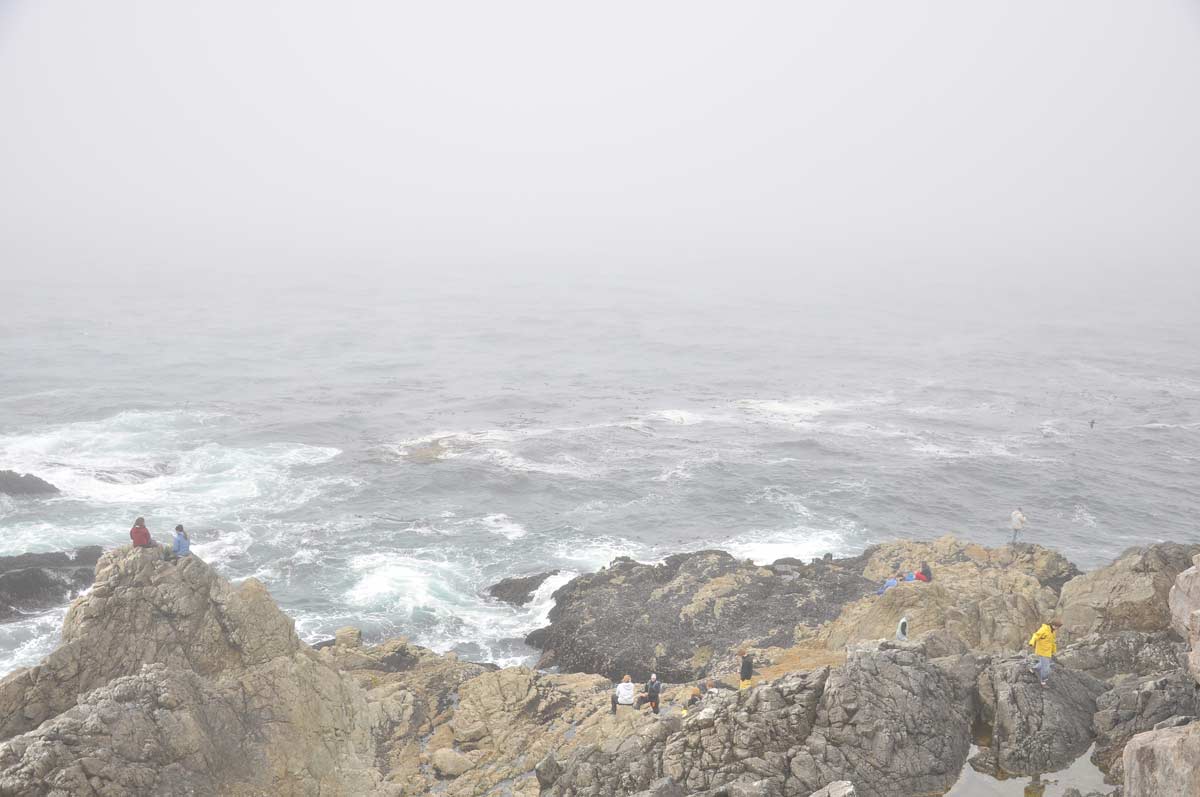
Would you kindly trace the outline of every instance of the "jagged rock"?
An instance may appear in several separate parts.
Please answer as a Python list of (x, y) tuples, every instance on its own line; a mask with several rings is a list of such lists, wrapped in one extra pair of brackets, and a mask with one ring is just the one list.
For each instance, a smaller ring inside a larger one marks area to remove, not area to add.
[(1200, 723), (1192, 723), (1185, 726), (1161, 729), (1136, 735), (1126, 744), (1123, 755), (1123, 766), (1125, 773), (1124, 797), (1195, 797), (1200, 791)]
[(991, 727), (991, 747), (1000, 770), (1010, 774), (1033, 774), (1055, 771), (1064, 767), (1087, 750), (1093, 739), (1092, 718), (1096, 711), (1096, 698), (1108, 689), (1107, 684), (1088, 675), (1059, 666), (1054, 668), (1046, 688), (1041, 687), (1037, 676), (1029, 670), (1024, 655), (995, 660), (979, 677), (978, 690), (984, 723)]
[(718, 550), (672, 556), (655, 566), (620, 557), (599, 573), (580, 576), (557, 590), (548, 628), (526, 642), (539, 644), (545, 651), (540, 667), (555, 665), (568, 672), (595, 672), (616, 679), (627, 673), (641, 681), (653, 670), (666, 682), (689, 681), (709, 672), (711, 659), (744, 642), (781, 637), (791, 640), (798, 625), (819, 623), (834, 618), (842, 605), (872, 590), (869, 581), (835, 561), (806, 565), (758, 566)]
[(337, 629), (335, 632), (334, 644), (341, 647), (356, 648), (361, 647), (362, 643), (362, 633), (359, 628), (347, 626)]
[(771, 684), (709, 697), (702, 709), (682, 719), (667, 717), (618, 742), (581, 748), (562, 764), (562, 771), (544, 794), (551, 797), (637, 793), (664, 776), (686, 788), (688, 794), (733, 794), (735, 789), (758, 789), (759, 794), (808, 795), (840, 776), (851, 776), (864, 797), (893, 795), (900, 784), (905, 793), (938, 792), (954, 784), (971, 743), (967, 696), (960, 685), (914, 650), (889, 649), (852, 653), (844, 667), (789, 675)]
[(487, 594), (499, 600), (517, 606), (523, 606), (531, 600), (535, 591), (549, 578), (558, 574), (558, 569), (529, 576), (506, 578), (487, 588)]
[(1188, 660), (1188, 666), (1194, 678), (1200, 683), (1200, 553), (1193, 558), (1193, 566), (1180, 573), (1171, 589), (1168, 602), (1173, 630), (1189, 643), (1191, 651)]
[(1177, 638), (1173, 631), (1145, 632), (1136, 630), (1102, 634), (1092, 634), (1059, 650), (1054, 660), (1060, 665), (1108, 681), (1122, 680), (1130, 677), (1141, 678), (1172, 672), (1186, 666), (1187, 646)]
[(1123, 780), (1122, 755), (1125, 744), (1136, 734), (1153, 729), (1179, 715), (1194, 715), (1200, 712), (1200, 691), (1189, 674), (1182, 668), (1163, 676), (1140, 681), (1130, 680), (1097, 697), (1097, 710), (1092, 721), (1097, 739), (1092, 761), (1107, 774), (1108, 782), (1119, 783)]
[(1127, 631), (1162, 631), (1171, 628), (1171, 615), (1168, 604), (1168, 597), (1177, 576), (1189, 567), (1194, 556), (1200, 553), (1200, 545), (1182, 545), (1173, 542), (1128, 549), (1111, 565), (1072, 579), (1063, 587), (1058, 607), (1067, 635), (1082, 636), (1095, 632)]
[(838, 781), (830, 784), (814, 793), (809, 797), (857, 797), (857, 793), (852, 783), (848, 781)]
[(0, 470), (0, 494), (22, 497), (27, 496), (40, 496), (56, 494), (60, 492), (58, 488), (42, 479), (31, 474), (19, 474), (11, 470)]
[(877, 584), (898, 571), (915, 572), (923, 562), (929, 562), (933, 571), (935, 585), (943, 577), (942, 569), (959, 565), (969, 565), (978, 570), (990, 570), (997, 569), (1024, 573), (1057, 594), (1065, 583), (1080, 574), (1079, 569), (1057, 551), (1032, 544), (987, 548), (979, 544), (960, 541), (949, 534), (933, 541), (899, 540), (872, 546), (860, 556), (863, 575)]
[(326, 664), (294, 635), (292, 624), (257, 581), (248, 580), (235, 589), (194, 556), (173, 564), (162, 561), (155, 550), (125, 548), (106, 553), (99, 562), (94, 589), (72, 606), (64, 623), (63, 644), (38, 667), (17, 671), (0, 681), (0, 727), (8, 741), (0, 747), (0, 795), (93, 793), (121, 795), (311, 794), (351, 795), (379, 793), (382, 777), (375, 767), (377, 737), (387, 735), (398, 701), (369, 701), (361, 687)]
[(52, 552), (0, 557), (0, 622), (18, 617), (23, 613), (42, 611), (60, 605), (90, 585), (93, 579), (93, 569), (102, 552), (100, 546), (87, 546), (71, 552)]

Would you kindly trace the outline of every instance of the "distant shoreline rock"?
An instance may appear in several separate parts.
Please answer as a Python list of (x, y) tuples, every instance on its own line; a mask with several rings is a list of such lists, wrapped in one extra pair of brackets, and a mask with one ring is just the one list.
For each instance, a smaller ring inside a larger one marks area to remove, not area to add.
[(43, 611), (60, 605), (92, 584), (95, 567), (102, 553), (101, 546), (87, 546), (68, 552), (29, 553), (13, 556), (0, 556), (0, 623), (13, 620), (27, 613)]
[(501, 601), (516, 606), (523, 606), (529, 602), (538, 588), (549, 578), (559, 574), (559, 569), (528, 576), (512, 577), (505, 578), (487, 588), (487, 594)]
[(0, 494), (18, 497), (53, 495), (61, 492), (58, 488), (46, 481), (32, 474), (20, 474), (11, 470), (0, 470)]

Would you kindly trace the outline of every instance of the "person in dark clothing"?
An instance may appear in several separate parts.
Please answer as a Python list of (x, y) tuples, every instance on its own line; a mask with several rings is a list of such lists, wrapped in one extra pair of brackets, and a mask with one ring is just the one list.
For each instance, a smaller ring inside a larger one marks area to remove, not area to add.
[(138, 517), (130, 531), (130, 535), (133, 547), (153, 547), (154, 544), (151, 538), (143, 517)]
[(923, 561), (919, 570), (916, 576), (917, 579), (928, 583), (932, 581), (932, 572), (928, 563)]
[(657, 678), (656, 673), (651, 673), (650, 677), (645, 686), (643, 691), (638, 697), (635, 706), (635, 708), (640, 710), (643, 704), (650, 703), (654, 714), (659, 714), (660, 701), (662, 684)]
[(741, 657), (740, 674), (740, 683), (739, 688), (744, 689), (748, 688), (752, 685), (753, 667), (753, 656), (743, 649), (737, 654)]

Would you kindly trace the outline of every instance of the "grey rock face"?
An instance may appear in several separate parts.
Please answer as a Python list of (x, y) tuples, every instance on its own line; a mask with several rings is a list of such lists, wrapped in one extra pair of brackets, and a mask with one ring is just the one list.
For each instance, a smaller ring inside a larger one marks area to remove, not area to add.
[(556, 665), (567, 672), (594, 672), (616, 679), (627, 673), (641, 681), (652, 671), (668, 682), (685, 682), (707, 674), (711, 660), (746, 641), (792, 639), (797, 625), (821, 622), (835, 617), (842, 605), (872, 592), (875, 587), (854, 570), (839, 565), (837, 561), (760, 567), (717, 550), (670, 556), (663, 563), (652, 566), (621, 557), (599, 573), (579, 576), (556, 591), (550, 625), (526, 639), (545, 651), (541, 666)]
[(535, 591), (549, 578), (559, 573), (558, 569), (529, 576), (506, 578), (487, 588), (487, 594), (499, 600), (517, 606), (523, 606), (531, 600)]
[(11, 470), (0, 470), (0, 494), (20, 497), (53, 495), (60, 492), (57, 487), (36, 476), (29, 474), (19, 474)]
[(1200, 723), (1192, 723), (1185, 726), (1152, 731), (1137, 735), (1126, 744), (1123, 755), (1123, 763), (1125, 774), (1125, 797), (1194, 797), (1200, 793)]
[(1059, 651), (1055, 658), (1057, 664), (1106, 680), (1122, 679), (1130, 676), (1141, 678), (1172, 672), (1186, 666), (1187, 646), (1171, 631), (1146, 632), (1134, 631), (1121, 631), (1109, 633), (1089, 635)]
[(62, 604), (92, 583), (94, 567), (102, 552), (100, 546), (88, 546), (72, 552), (54, 552), (0, 557), (0, 622), (13, 619), (24, 613), (42, 611)]
[(1087, 750), (1093, 739), (1092, 718), (1096, 711), (1096, 698), (1108, 689), (1107, 684), (1091, 676), (1062, 667), (1056, 667), (1050, 677), (1048, 688), (1042, 688), (1036, 675), (1027, 668), (1024, 655), (995, 660), (981, 675), (978, 684), (983, 722), (991, 727), (991, 751), (998, 769), (1009, 774), (1028, 775), (1055, 771), (1064, 767)]
[(1120, 783), (1123, 778), (1122, 754), (1125, 744), (1136, 734), (1151, 730), (1162, 723), (1181, 715), (1193, 716), (1200, 713), (1200, 691), (1188, 672), (1178, 669), (1170, 674), (1142, 681), (1133, 680), (1124, 682), (1099, 697), (1093, 723), (1096, 734), (1096, 748), (1091, 759), (1108, 775), (1107, 782)]
[(702, 710), (683, 719), (667, 718), (617, 743), (583, 749), (566, 762), (543, 794), (549, 797), (574, 797), (637, 793), (664, 776), (693, 794), (748, 794), (809, 795), (838, 779), (850, 777), (863, 797), (942, 791), (953, 784), (965, 760), (970, 743), (968, 697), (954, 679), (913, 650), (888, 649), (854, 654), (844, 667), (789, 675), (769, 685), (711, 698)]
[(814, 793), (809, 797), (856, 797), (857, 793), (852, 783), (848, 781), (837, 781), (828, 785), (820, 790)]

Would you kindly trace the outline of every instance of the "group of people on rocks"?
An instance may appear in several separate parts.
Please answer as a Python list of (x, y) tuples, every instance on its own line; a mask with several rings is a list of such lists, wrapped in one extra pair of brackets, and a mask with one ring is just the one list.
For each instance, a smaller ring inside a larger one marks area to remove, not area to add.
[(896, 573), (885, 580), (883, 585), (876, 592), (877, 595), (882, 595), (889, 589), (897, 586), (902, 582), (919, 582), (930, 583), (933, 579), (933, 574), (928, 562), (922, 561), (919, 569), (915, 571), (906, 572), (897, 569)]
[[(164, 558), (171, 562), (190, 555), (190, 539), (182, 524), (175, 526), (171, 550), (164, 550)], [(153, 540), (143, 517), (137, 517), (129, 533), (133, 547), (157, 548), (161, 546)]]
[[(650, 704), (653, 714), (659, 715), (663, 684), (657, 677), (656, 673), (651, 673), (641, 692), (638, 693), (630, 675), (624, 675), (621, 681), (615, 685), (611, 699), (611, 712), (615, 715), (619, 706), (630, 706), (639, 711), (644, 705)], [(731, 686), (710, 677), (697, 682), (684, 693), (682, 714), (686, 715), (687, 709), (702, 701), (705, 697), (724, 689), (731, 690)], [(738, 650), (738, 655), (741, 659), (739, 671), (740, 678), (739, 689), (748, 689), (752, 684), (754, 663), (753, 656), (746, 649)]]

